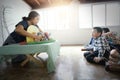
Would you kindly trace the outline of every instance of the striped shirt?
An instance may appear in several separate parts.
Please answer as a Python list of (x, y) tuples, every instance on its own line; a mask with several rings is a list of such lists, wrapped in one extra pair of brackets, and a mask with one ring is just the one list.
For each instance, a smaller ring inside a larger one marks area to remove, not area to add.
[(94, 46), (94, 51), (98, 51), (99, 52), (98, 57), (103, 57), (103, 56), (105, 53), (105, 51), (109, 51), (110, 50), (110, 46), (109, 46), (108, 42), (105, 37), (101, 36), (95, 39), (94, 40), (94, 44), (93, 42)]

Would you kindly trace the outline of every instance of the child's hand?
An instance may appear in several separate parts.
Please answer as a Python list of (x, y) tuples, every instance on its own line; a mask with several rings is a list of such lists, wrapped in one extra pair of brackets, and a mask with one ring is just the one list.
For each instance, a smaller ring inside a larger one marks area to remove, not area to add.
[(99, 57), (95, 57), (94, 60), (97, 64), (99, 62), (103, 59)]

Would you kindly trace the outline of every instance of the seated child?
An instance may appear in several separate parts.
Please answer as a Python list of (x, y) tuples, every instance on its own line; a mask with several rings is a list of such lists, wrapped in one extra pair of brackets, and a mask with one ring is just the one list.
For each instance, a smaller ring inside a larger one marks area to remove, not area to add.
[(104, 35), (105, 37), (108, 42), (109, 43), (113, 43), (113, 40), (110, 38), (111, 37), (106, 34), (110, 32), (109, 28), (102, 28), (103, 32), (102, 33), (103, 37)]
[(105, 61), (104, 58), (108, 58), (109, 56), (109, 52), (110, 48), (108, 43), (104, 36), (102, 36), (102, 28), (98, 27), (94, 27), (92, 33), (92, 37), (94, 40), (92, 44), (93, 44), (93, 51), (89, 51), (85, 53), (84, 52), (84, 56), (88, 62), (102, 64), (100, 65), (105, 65)]
[[(95, 38), (91, 38), (91, 39), (88, 45), (86, 45), (84, 49), (81, 50), (84, 51), (89, 51), (93, 50), (94, 46), (94, 41), (93, 43), (94, 39)], [(106, 35), (103, 34), (107, 34), (105, 33), (110, 32), (109, 28), (102, 28), (103, 32), (102, 30), (102, 35), (105, 36), (105, 37), (108, 42), (112, 42), (111, 41)]]
[(109, 60), (106, 64), (106, 68), (105, 66), (106, 71), (117, 71), (118, 72), (119, 71), (120, 73), (120, 51), (117, 49), (113, 49), (110, 53)]
[(103, 34), (101, 35), (105, 36), (105, 37), (107, 40), (111, 48), (112, 49), (116, 49), (114, 48), (120, 47), (120, 40), (117, 34), (113, 32), (109, 32), (111, 31), (107, 28), (102, 28), (103, 30)]

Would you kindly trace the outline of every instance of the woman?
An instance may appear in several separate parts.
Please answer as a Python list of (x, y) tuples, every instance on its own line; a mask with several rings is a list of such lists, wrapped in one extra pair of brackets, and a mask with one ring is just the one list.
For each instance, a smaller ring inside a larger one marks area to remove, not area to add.
[[(37, 25), (37, 24), (39, 21), (39, 19), (40, 15), (35, 11), (31, 11), (28, 16), (29, 17), (23, 17), (23, 20), (20, 22), (15, 26), (15, 30), (10, 34), (3, 44), (3, 46), (13, 44), (22, 42), (26, 41), (26, 37), (30, 37), (36, 40), (41, 40), (42, 38), (42, 36), (38, 36), (34, 34), (29, 33), (26, 31), (27, 29), (30, 25), (34, 25), (38, 27), (40, 32), (41, 32), (41, 30)], [(12, 63), (20, 63), (26, 59), (26, 55), (18, 55), (13, 58), (12, 59)]]

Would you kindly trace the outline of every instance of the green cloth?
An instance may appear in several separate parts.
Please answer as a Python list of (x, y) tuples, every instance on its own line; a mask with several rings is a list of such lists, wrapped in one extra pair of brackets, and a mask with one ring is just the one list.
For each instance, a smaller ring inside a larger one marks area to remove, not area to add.
[[(48, 56), (47, 63), (47, 68), (49, 73), (55, 71), (55, 62), (59, 54), (60, 50), (60, 44), (56, 41), (54, 42), (42, 44), (38, 44), (24, 45), (14, 44), (0, 47), (0, 54), (1, 56), (4, 55), (9, 55), (24, 54), (32, 54), (36, 53), (47, 52)], [(2, 57), (0, 58), (3, 59)]]

